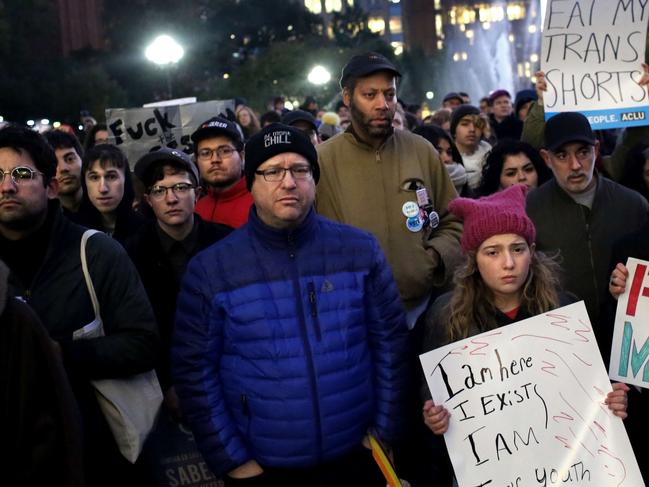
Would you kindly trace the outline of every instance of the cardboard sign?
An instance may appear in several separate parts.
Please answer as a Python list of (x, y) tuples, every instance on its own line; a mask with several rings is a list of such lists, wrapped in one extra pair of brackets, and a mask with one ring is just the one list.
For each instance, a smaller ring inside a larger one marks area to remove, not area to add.
[(628, 126), (649, 125), (649, 94), (646, 88), (636, 84), (642, 75), (641, 63), (645, 60), (645, 48), (649, 7), (647, 0), (547, 0), (542, 38), (542, 52), (541, 65), (546, 77), (548, 89), (544, 96), (546, 120), (559, 112), (578, 111), (587, 116), (593, 129), (603, 129)]
[(570, 485), (587, 485), (593, 487), (642, 487), (644, 483), (621, 419), (613, 415), (603, 402), (611, 387), (583, 301), (523, 321), (450, 344), (419, 356), (435, 404), (443, 404), (451, 414), (445, 441), (460, 487), (484, 486), (507, 487)]
[(609, 370), (609, 375), (611, 379), (649, 389), (649, 262), (633, 258), (629, 258), (626, 264), (629, 273), (625, 291), (618, 299)]
[(126, 155), (132, 168), (140, 157), (153, 150), (164, 146), (180, 149), (189, 154), (193, 152), (193, 146), (190, 137), (200, 124), (215, 116), (225, 116), (227, 109), (234, 111), (234, 100), (214, 101), (168, 106), (161, 106), (138, 108), (119, 108), (106, 110), (106, 120), (111, 142), (118, 146)]

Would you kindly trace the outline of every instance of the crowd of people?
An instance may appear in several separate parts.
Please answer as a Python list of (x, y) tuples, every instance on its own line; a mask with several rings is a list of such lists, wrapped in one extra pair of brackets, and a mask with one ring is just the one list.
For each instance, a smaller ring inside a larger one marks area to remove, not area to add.
[[(231, 115), (215, 114), (192, 132), (193, 154), (163, 147), (130, 162), (100, 123), (87, 133), (83, 146), (74, 134), (53, 130), (42, 135), (16, 123), (0, 128), (0, 383), (7, 384), (0, 400), (0, 417), (9, 453), (8, 485), (55, 485), (76, 486), (155, 485), (145, 465), (125, 460), (95, 396), (94, 381), (124, 378), (155, 369), (164, 399), (161, 412), (188, 426), (210, 471), (227, 486), (384, 486), (386, 481), (370, 450), (370, 436), (384, 445), (400, 476), (414, 486), (452, 486), (453, 474), (442, 437), (449, 427), (449, 412), (429, 396), (417, 361), (420, 353), (584, 299), (604, 362), (608, 363), (617, 297), (626, 289), (626, 257), (646, 258), (649, 227), (649, 125), (609, 133), (592, 130), (587, 117), (572, 111), (544, 119), (545, 76), (537, 72), (535, 89), (514, 94), (497, 88), (474, 106), (465, 92), (447, 93), (439, 109), (422, 119), (421, 112), (397, 99), (399, 69), (384, 56), (370, 52), (352, 57), (341, 71), (341, 100), (332, 112), (319, 111), (316, 100), (309, 97), (299, 110), (286, 110), (282, 96), (273, 100), (273, 110), (260, 115), (242, 102)], [(636, 454), (649, 430), (644, 413), (649, 402), (645, 393), (615, 382), (605, 399), (611, 414), (624, 419)], [(649, 475), (647, 458), (636, 456), (644, 476)], [(643, 64), (642, 87), (649, 87), (649, 68)], [(94, 308), (85, 265), (99, 305)], [(86, 229), (100, 230), (85, 242)]]

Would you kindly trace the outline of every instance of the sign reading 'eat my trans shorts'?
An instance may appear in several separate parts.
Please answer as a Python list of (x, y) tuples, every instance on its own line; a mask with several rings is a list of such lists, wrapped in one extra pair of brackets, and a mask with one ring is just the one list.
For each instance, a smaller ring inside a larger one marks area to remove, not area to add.
[(559, 112), (576, 111), (583, 113), (588, 118), (593, 129), (601, 129), (645, 125), (649, 125), (649, 91), (636, 83), (642, 75), (641, 65), (645, 58), (645, 47), (649, 6), (647, 0), (547, 0), (542, 39), (542, 68), (545, 73), (547, 84), (547, 91), (544, 96), (545, 114), (546, 120)]

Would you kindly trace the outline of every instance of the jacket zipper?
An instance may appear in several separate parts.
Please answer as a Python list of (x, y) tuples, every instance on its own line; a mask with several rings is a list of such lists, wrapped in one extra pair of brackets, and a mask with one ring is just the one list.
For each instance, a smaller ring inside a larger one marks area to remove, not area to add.
[(306, 357), (306, 363), (309, 373), (309, 381), (315, 424), (316, 446), (316, 456), (319, 461), (322, 457), (322, 430), (320, 414), (320, 409), (318, 401), (318, 387), (315, 379), (316, 373), (311, 346), (309, 342), (305, 311), (302, 299), (302, 294), (299, 279), (297, 272), (297, 265), (295, 261), (295, 243), (292, 235), (288, 235), (289, 255), (291, 262), (293, 285), (296, 297), (297, 315), (299, 320), (300, 332)]
[(590, 232), (590, 225), (586, 217), (585, 219), (588, 248), (591, 270), (591, 275), (593, 276), (594, 294), (596, 308), (595, 309), (599, 310), (600, 306), (599, 299), (599, 295), (596, 275), (595, 270), (595, 264), (593, 258), (592, 240)]
[(321, 341), (321, 332), (318, 315), (317, 308), (317, 302), (316, 297), (315, 286), (313, 282), (308, 282), (307, 286), (309, 297), (311, 316), (314, 322), (314, 328), (316, 336), (317, 341)]

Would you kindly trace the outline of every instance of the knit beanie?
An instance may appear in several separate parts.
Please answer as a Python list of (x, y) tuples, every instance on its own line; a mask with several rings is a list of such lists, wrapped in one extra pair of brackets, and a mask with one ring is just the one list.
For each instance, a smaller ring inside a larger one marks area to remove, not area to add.
[(300, 154), (305, 157), (311, 166), (314, 181), (317, 185), (320, 175), (317, 154), (314, 146), (304, 132), (296, 128), (278, 123), (274, 123), (267, 126), (250, 138), (245, 145), (245, 161), (244, 170), (247, 188), (250, 192), (255, 176), (255, 171), (267, 160), (279, 154), (291, 152)]
[(455, 137), (456, 128), (462, 118), (467, 115), (480, 115), (480, 110), (476, 107), (472, 105), (464, 104), (459, 106), (452, 112), (450, 126), (450, 132), (453, 137)]
[(494, 194), (477, 199), (463, 198), (457, 198), (451, 201), (448, 206), (449, 211), (463, 220), (464, 224), (464, 229), (461, 241), (461, 245), (465, 253), (469, 251), (475, 251), (487, 239), (495, 235), (506, 234), (515, 234), (524, 238), (530, 246), (535, 242), (536, 233), (534, 225), (525, 212), (525, 198), (528, 188), (522, 184), (518, 184), (507, 188)]

